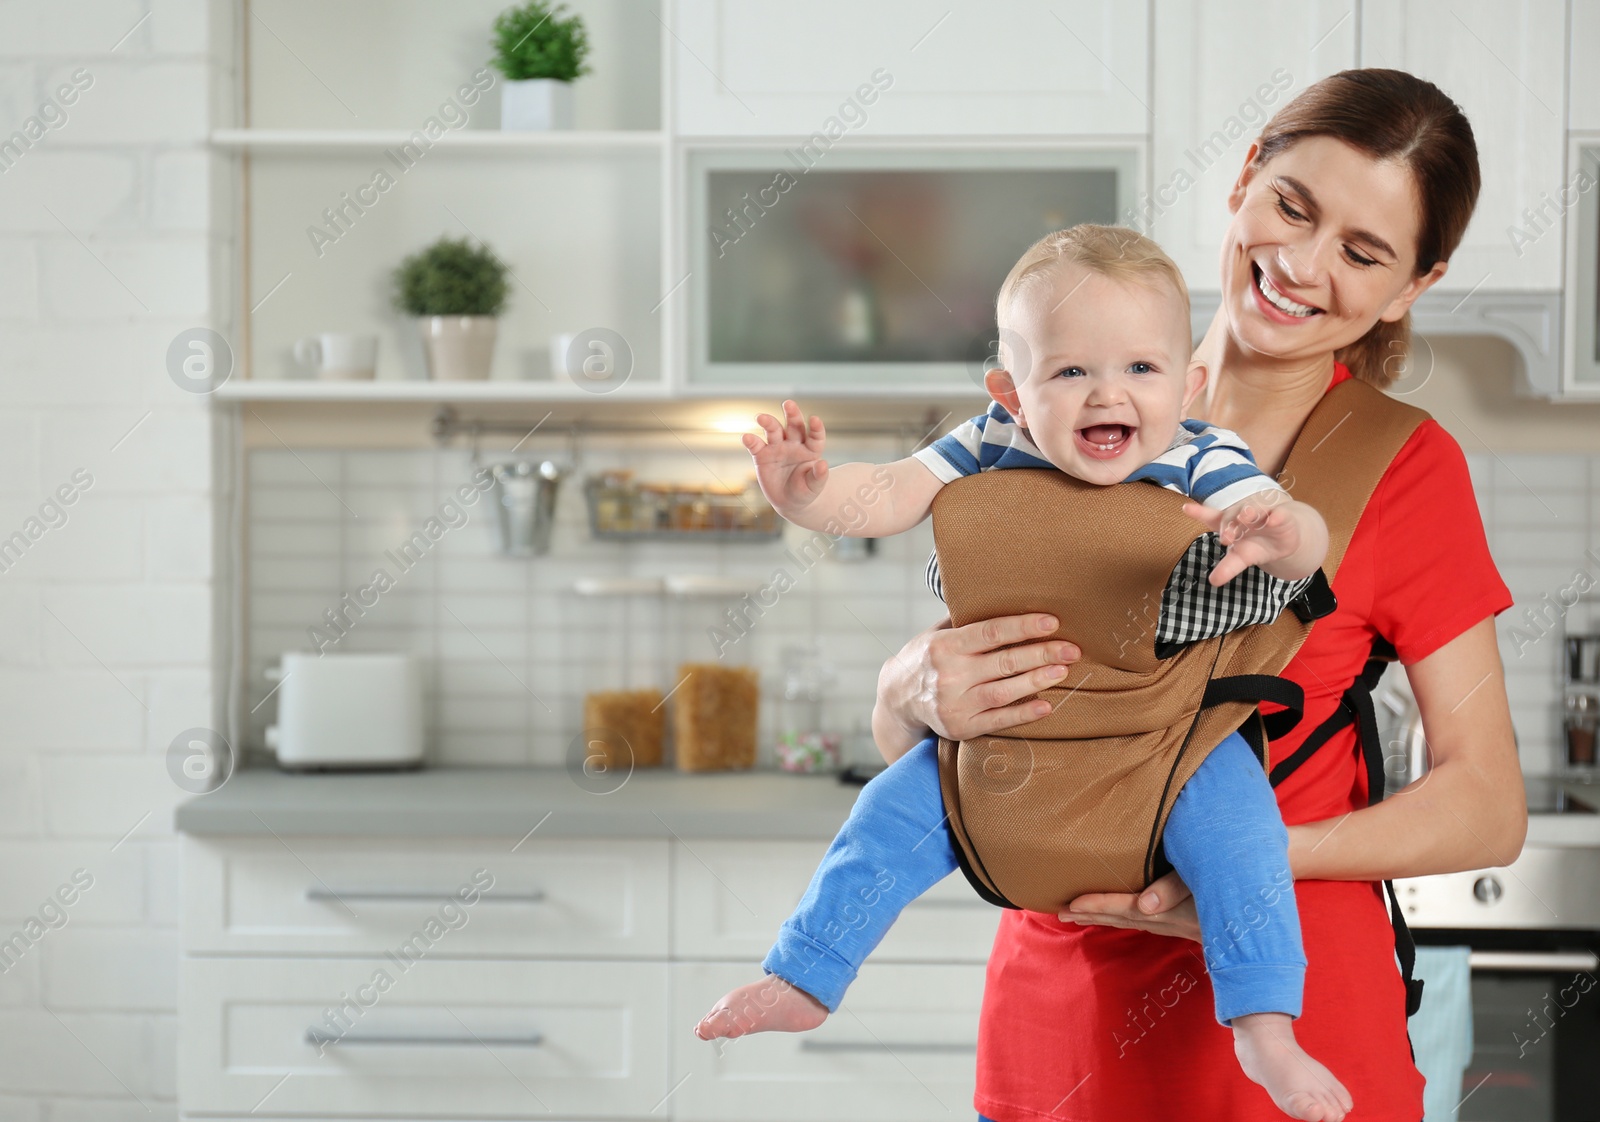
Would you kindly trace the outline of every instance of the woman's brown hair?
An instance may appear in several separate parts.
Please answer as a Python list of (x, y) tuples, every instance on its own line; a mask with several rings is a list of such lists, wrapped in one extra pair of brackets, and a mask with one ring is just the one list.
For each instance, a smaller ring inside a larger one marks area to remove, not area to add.
[[(1480, 187), (1477, 151), (1471, 127), (1458, 105), (1434, 84), (1403, 71), (1368, 67), (1337, 72), (1309, 86), (1281, 109), (1263, 128), (1253, 171), (1304, 138), (1322, 136), (1337, 138), (1375, 159), (1403, 162), (1413, 173), (1421, 208), (1415, 275), (1421, 275), (1456, 251), (1473, 212)], [(1335, 357), (1355, 375), (1383, 389), (1397, 378), (1410, 347), (1410, 311), (1400, 321), (1376, 323), (1363, 337), (1337, 351)]]

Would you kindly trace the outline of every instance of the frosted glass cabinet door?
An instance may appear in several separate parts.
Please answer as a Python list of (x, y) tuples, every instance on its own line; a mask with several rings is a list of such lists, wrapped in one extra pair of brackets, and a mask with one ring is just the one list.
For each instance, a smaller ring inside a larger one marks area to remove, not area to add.
[(1361, 64), (1405, 70), (1432, 81), (1460, 104), (1472, 125), (1479, 152), (1482, 186), (1474, 217), (1439, 287), (1445, 291), (1513, 289), (1557, 290), (1562, 284), (1560, 194), (1567, 179), (1563, 111), (1566, 80), (1566, 4), (1561, 0), (1519, 0), (1518, 4), (1485, 0), (1396, 0), (1362, 6)]
[(1127, 223), (1150, 232), (1179, 265), (1193, 291), (1215, 291), (1218, 287), (1218, 252), (1231, 216), (1225, 201), (1250, 146), (1267, 120), (1305, 87), (1328, 74), (1356, 65), (1354, 0), (1325, 0), (1289, 5), (1272, 0), (1160, 0), (1154, 27), (1155, 55), (1151, 183)]
[(815, 153), (751, 145), (700, 148), (689, 156), (688, 380), (695, 385), (784, 392), (891, 387), (981, 394), (986, 357), (993, 354), (995, 293), (1018, 255), (1045, 233), (1081, 222), (1113, 223), (1130, 204), (1141, 173), (1138, 147), (1087, 142), (1052, 150), (863, 149)]
[(846, 134), (898, 135), (1144, 135), (1148, 130), (1148, 4), (1115, 0), (1067, 0), (1050, 5), (961, 1), (937, 5), (915, 0), (810, 0), (679, 0), (669, 18), (667, 46), (675, 93), (676, 130), (687, 136), (787, 135), (813, 133), (836, 117)]

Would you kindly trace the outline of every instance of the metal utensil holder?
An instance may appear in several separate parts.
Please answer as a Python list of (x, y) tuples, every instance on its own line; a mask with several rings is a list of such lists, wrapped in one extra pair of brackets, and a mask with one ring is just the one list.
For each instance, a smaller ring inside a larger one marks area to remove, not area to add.
[(558, 486), (566, 473), (559, 465), (547, 460), (542, 462), (514, 461), (491, 464), (485, 468), (492, 480), (488, 493), (495, 512), (500, 552), (508, 556), (525, 557), (548, 553), (554, 521)]

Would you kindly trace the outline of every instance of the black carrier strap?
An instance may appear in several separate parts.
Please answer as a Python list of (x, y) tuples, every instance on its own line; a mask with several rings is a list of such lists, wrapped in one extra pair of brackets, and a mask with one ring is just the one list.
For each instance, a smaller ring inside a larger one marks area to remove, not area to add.
[[(1375, 639), (1365, 667), (1341, 698), (1339, 705), (1327, 719), (1310, 733), (1298, 749), (1272, 769), (1269, 780), (1274, 787), (1278, 786), (1339, 731), (1352, 724), (1356, 725), (1358, 750), (1362, 755), (1367, 772), (1368, 806), (1374, 805), (1384, 798), (1385, 779), (1384, 762), (1372, 693), (1388, 664), (1397, 658), (1395, 647), (1380, 636)], [(1384, 881), (1388, 908), (1394, 933), (1395, 947), (1405, 987), (1407, 1017), (1414, 1015), (1420, 1007), (1424, 980), (1414, 978), (1416, 948), (1391, 881)]]
[(1304, 691), (1298, 684), (1276, 675), (1260, 674), (1247, 674), (1214, 678), (1208, 682), (1200, 704), (1203, 709), (1223, 702), (1242, 701), (1257, 702), (1268, 701), (1282, 706), (1284, 711), (1260, 716), (1268, 738), (1275, 739), (1284, 735), (1298, 724), (1304, 709)]

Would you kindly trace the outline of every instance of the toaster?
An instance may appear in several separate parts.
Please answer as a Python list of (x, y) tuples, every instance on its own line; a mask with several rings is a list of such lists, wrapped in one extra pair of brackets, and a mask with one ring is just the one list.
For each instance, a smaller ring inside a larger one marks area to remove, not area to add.
[(266, 743), (276, 754), (279, 765), (287, 769), (401, 769), (422, 766), (424, 754), (423, 708), (419, 667), (413, 657), (398, 653), (336, 653), (284, 652), (279, 666), (267, 670), (268, 679), (277, 679), (277, 723), (266, 730)]

